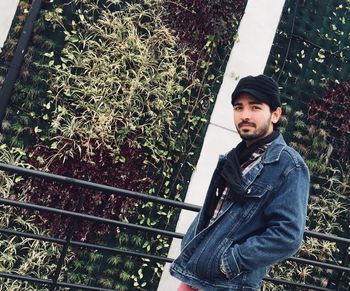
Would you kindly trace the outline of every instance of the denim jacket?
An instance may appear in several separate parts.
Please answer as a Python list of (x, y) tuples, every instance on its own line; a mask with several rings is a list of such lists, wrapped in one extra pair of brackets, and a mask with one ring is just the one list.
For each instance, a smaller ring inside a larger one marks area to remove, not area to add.
[[(236, 202), (227, 199), (215, 221), (208, 226), (208, 209), (212, 209), (211, 195), (217, 191), (221, 170), (226, 156), (221, 156), (214, 172), (203, 207), (192, 223), (181, 243), (181, 253), (170, 267), (170, 273), (177, 278), (191, 286), (205, 291), (218, 290), (241, 290), (252, 291), (259, 290), (262, 279), (271, 265), (293, 255), (298, 249), (302, 241), (305, 223), (309, 188), (309, 173), (306, 165), (300, 155), (286, 144), (281, 134), (272, 143), (261, 158), (243, 177), (243, 186), (246, 191), (244, 202)], [(221, 266), (225, 272), (220, 271)]]

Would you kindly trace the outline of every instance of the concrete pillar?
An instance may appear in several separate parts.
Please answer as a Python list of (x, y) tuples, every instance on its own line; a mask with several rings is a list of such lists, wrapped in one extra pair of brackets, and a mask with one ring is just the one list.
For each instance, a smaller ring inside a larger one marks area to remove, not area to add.
[[(201, 205), (203, 204), (206, 192), (219, 155), (227, 152), (233, 147), (239, 143), (240, 139), (233, 125), (232, 108), (230, 101), (231, 94), (237, 84), (239, 78), (249, 75), (255, 75), (263, 73), (270, 51), (285, 1), (283, 0), (248, 0), (246, 9), (238, 30), (238, 38), (231, 52), (224, 76), (223, 82), (220, 88), (204, 141), (204, 142), (196, 169), (192, 175), (186, 197), (185, 202)], [(158, 287), (158, 291), (175, 291), (179, 284), (178, 280), (170, 276), (169, 271), (169, 264), (166, 264)], [(178, 232), (185, 233), (196, 213), (184, 210), (180, 214), (176, 230)], [(168, 256), (175, 259), (180, 252), (180, 239), (173, 239)]]

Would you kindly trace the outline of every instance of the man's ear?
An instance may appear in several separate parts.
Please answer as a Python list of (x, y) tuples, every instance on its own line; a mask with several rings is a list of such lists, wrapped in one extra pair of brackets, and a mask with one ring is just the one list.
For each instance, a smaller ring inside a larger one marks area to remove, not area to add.
[(277, 107), (275, 111), (272, 112), (272, 115), (271, 120), (273, 124), (276, 124), (279, 120), (282, 114), (282, 110), (281, 107)]

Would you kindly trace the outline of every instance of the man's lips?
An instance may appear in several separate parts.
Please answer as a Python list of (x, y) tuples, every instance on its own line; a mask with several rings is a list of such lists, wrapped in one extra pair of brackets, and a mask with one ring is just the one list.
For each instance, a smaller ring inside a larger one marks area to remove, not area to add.
[(237, 126), (240, 128), (247, 127), (251, 127), (255, 128), (255, 124), (253, 123), (248, 123), (244, 122), (246, 123), (241, 123)]

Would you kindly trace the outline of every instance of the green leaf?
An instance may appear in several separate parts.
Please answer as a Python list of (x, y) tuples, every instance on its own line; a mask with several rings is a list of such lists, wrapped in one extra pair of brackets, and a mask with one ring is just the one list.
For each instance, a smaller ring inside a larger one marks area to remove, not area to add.
[(38, 133), (42, 132), (42, 128), (41, 130), (37, 125), (34, 129), (35, 134), (36, 133)]
[(51, 58), (54, 56), (54, 52), (53, 51), (49, 53), (44, 53), (44, 56)]

